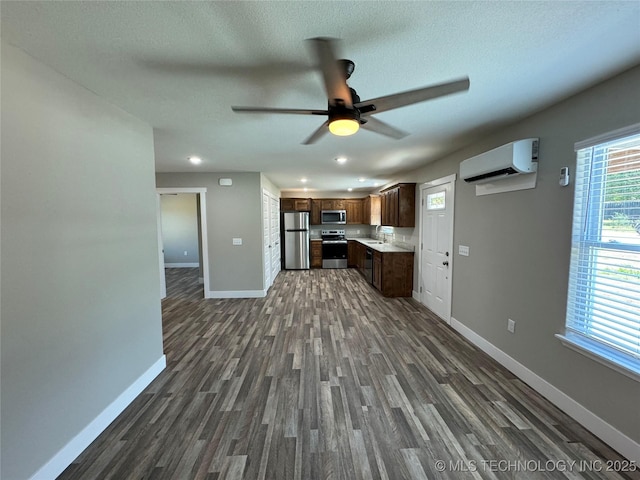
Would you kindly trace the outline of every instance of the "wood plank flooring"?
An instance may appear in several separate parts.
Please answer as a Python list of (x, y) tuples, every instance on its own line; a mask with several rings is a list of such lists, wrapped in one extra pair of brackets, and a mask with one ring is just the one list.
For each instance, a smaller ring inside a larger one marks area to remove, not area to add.
[(196, 269), (168, 269), (168, 298), (163, 301), (164, 348), (169, 366), (59, 478), (64, 479), (323, 479), (530, 479), (583, 478), (640, 479), (639, 472), (605, 472), (606, 461), (624, 459), (439, 320), (413, 299), (384, 299), (353, 270), (281, 271), (265, 299), (203, 299)]

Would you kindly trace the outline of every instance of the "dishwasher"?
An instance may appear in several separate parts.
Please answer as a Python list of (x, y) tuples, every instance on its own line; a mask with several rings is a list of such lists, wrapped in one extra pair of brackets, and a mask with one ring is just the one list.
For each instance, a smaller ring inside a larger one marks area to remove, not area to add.
[(371, 248), (366, 248), (365, 258), (364, 269), (365, 278), (368, 283), (373, 283), (373, 252)]

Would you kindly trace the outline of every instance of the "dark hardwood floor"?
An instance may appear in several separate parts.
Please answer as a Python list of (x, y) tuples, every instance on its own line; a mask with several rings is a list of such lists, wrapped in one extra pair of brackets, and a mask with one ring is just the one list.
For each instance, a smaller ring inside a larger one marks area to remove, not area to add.
[(606, 472), (606, 461), (624, 459), (447, 326), (412, 299), (384, 299), (353, 270), (281, 271), (265, 299), (203, 299), (196, 269), (167, 270), (169, 297), (163, 301), (164, 348), (169, 366), (58, 478), (63, 479), (391, 479), (472, 479), (640, 478), (639, 472)]
[(169, 299), (180, 299), (186, 302), (202, 300), (204, 297), (204, 291), (203, 284), (198, 283), (199, 268), (165, 268), (167, 303)]

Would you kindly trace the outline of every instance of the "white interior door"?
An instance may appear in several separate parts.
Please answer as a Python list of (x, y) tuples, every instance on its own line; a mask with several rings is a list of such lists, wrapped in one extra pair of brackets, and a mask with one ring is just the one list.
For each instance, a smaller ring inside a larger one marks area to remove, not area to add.
[(280, 212), (279, 199), (272, 195), (270, 195), (270, 221), (271, 267), (271, 284), (274, 281), (281, 268), (280, 230)]
[(432, 186), (428, 185), (421, 189), (421, 230), (420, 301), (432, 311), (449, 324), (451, 313), (451, 305), (453, 229), (453, 180), (448, 182)]
[(272, 282), (271, 252), (272, 248), (271, 249), (270, 208), (270, 197), (267, 191), (263, 189), (263, 238), (264, 278), (264, 286), (265, 292), (271, 286)]

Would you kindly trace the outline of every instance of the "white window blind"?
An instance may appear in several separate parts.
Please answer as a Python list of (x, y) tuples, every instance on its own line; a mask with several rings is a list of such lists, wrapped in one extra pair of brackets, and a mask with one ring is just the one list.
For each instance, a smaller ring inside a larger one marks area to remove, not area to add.
[(635, 378), (640, 379), (640, 127), (625, 131), (623, 137), (599, 139), (601, 143), (578, 145), (576, 171), (570, 271), (565, 334), (560, 336), (563, 341), (597, 359), (613, 366)]

